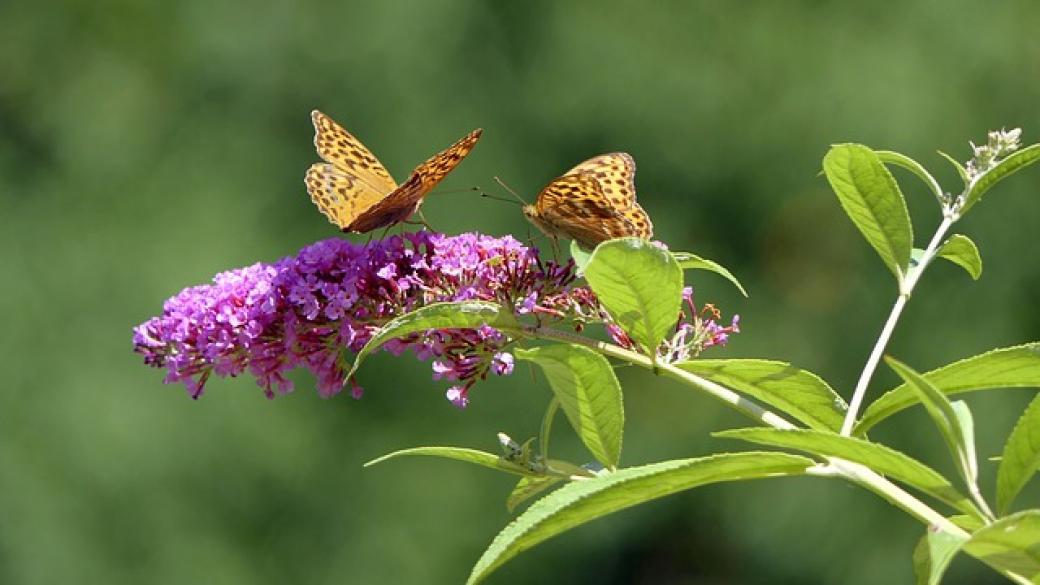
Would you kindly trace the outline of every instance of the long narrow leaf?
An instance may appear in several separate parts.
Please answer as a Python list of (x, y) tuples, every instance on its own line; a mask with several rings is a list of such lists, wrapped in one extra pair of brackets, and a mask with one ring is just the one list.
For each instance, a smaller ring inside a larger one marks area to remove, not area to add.
[(892, 151), (875, 151), (875, 153), (883, 163), (897, 165), (913, 173), (925, 183), (937, 200), (942, 201), (943, 197), (943, 192), (940, 186), (936, 180), (921, 164), (909, 157), (900, 153)]
[(1025, 485), (1040, 469), (1040, 394), (1038, 394), (1027, 407), (1007, 439), (997, 476), (997, 504), (999, 513), (1004, 514)]
[[(998, 349), (952, 363), (924, 374), (924, 378), (948, 396), (966, 392), (1003, 388), (1040, 387), (1040, 343), (1034, 343)], [(903, 383), (880, 397), (867, 408), (855, 431), (856, 435), (861, 435), (886, 418), (906, 408), (919, 403), (918, 394), (908, 383)]]
[(748, 297), (748, 293), (734, 275), (727, 269), (721, 265), (711, 260), (699, 256), (689, 252), (672, 252), (673, 256), (677, 261), (683, 270), (704, 270), (713, 272), (725, 278), (737, 288), (744, 297)]
[(393, 452), (372, 460), (364, 464), (364, 468), (395, 458), (405, 456), (429, 456), (456, 460), (478, 465), (489, 468), (524, 476), (539, 476), (539, 474), (508, 461), (492, 453), (466, 448), (438, 446), (431, 446), (406, 449)]
[(966, 201), (962, 210), (962, 214), (966, 212), (981, 199), (983, 195), (999, 181), (1026, 167), (1040, 159), (1040, 144), (1035, 144), (1017, 151), (1006, 157), (993, 168), (987, 171), (975, 180), (967, 196)]
[(520, 327), (513, 313), (494, 303), (479, 301), (435, 303), (395, 318), (381, 328), (356, 355), (354, 363), (346, 378), (349, 378), (356, 372), (364, 358), (390, 340), (426, 330), (447, 328), (466, 329), (474, 329), (486, 325), (505, 331), (515, 331)]
[(764, 402), (795, 418), (813, 428), (824, 430), (840, 430), (847, 407), (841, 397), (821, 378), (809, 371), (800, 369), (784, 362), (752, 359), (724, 359), (714, 360), (696, 359), (674, 364), (680, 368), (699, 375)]
[(963, 424), (963, 413), (959, 413), (942, 392), (921, 375), (905, 364), (890, 357), (885, 357), (886, 363), (917, 392), (920, 399), (939, 431), (966, 482), (971, 486), (975, 484), (976, 476), (976, 467), (972, 458), (974, 451), (973, 446), (969, 447)]
[(669, 461), (625, 469), (593, 479), (572, 482), (538, 501), (500, 532), (473, 568), (467, 584), (475, 585), (513, 557), (554, 536), (595, 519), (620, 510), (681, 491), (712, 483), (780, 476), (799, 475), (813, 465), (813, 461), (804, 457), (780, 453), (747, 452), (715, 455), (710, 457)]
[(958, 161), (950, 155), (942, 151), (937, 151), (940, 156), (942, 157), (953, 166), (965, 187), (970, 183), (970, 178), (963, 164)]
[(713, 433), (717, 437), (738, 439), (760, 444), (799, 450), (821, 456), (838, 457), (864, 465), (891, 478), (907, 484), (944, 502), (958, 510), (978, 519), (981, 515), (969, 498), (959, 492), (949, 481), (936, 471), (922, 463), (900, 452), (879, 444), (852, 437), (841, 436), (836, 433), (803, 429), (746, 428)]

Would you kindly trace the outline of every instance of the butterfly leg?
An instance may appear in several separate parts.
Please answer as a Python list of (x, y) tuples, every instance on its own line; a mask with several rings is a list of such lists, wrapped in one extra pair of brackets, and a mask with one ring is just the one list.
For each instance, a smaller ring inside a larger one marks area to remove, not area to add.
[(434, 228), (429, 224), (420, 208), (419, 210), (418, 208), (417, 213), (420, 219), (421, 224), (428, 230), (431, 232), (435, 232)]

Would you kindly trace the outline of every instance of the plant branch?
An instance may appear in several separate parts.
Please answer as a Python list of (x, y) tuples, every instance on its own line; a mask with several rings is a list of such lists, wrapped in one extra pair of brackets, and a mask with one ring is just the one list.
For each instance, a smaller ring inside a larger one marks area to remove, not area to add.
[(901, 280), (899, 294), (856, 384), (852, 398), (841, 429), (841, 434), (847, 436), (851, 434), (868, 387), (889, 342), (900, 317), (916, 285), (925, 269), (935, 257), (946, 233), (956, 220), (956, 215), (944, 213), (944, 217), (926, 249), (916, 265), (912, 266)]
[[(763, 424), (780, 429), (793, 429), (798, 428), (785, 419), (723, 386), (668, 364), (656, 363), (648, 356), (608, 343), (595, 340), (576, 334), (544, 327), (524, 327), (521, 332), (526, 336), (578, 344), (594, 349), (605, 355), (661, 373), (703, 391), (745, 415)], [(822, 477), (842, 477), (875, 493), (920, 521), (949, 533), (967, 538), (968, 534), (929, 506), (887, 479), (866, 466), (836, 457), (823, 457), (824, 463), (808, 469), (807, 474)]]
[(873, 492), (927, 525), (936, 527), (944, 532), (965, 538), (969, 536), (967, 532), (954, 524), (944, 516), (884, 477), (866, 466), (839, 458), (829, 457), (826, 464), (808, 469), (807, 474), (823, 477), (842, 477)]
[(655, 362), (648, 356), (608, 343), (588, 338), (583, 336), (545, 327), (524, 327), (523, 332), (527, 335), (538, 338), (569, 342), (589, 347), (605, 355), (664, 374), (701, 390), (752, 419), (769, 426), (782, 429), (792, 429), (797, 428), (792, 423), (756, 403), (721, 385), (666, 363)]

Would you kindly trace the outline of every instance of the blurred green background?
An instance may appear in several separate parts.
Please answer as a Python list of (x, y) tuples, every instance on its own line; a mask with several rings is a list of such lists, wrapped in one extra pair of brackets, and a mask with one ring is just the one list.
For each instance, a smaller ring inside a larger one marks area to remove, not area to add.
[[(303, 171), (315, 158), (308, 112), (320, 107), (360, 137), (400, 180), (415, 164), (476, 126), (486, 129), (480, 145), (441, 187), (446, 191), (502, 178), (529, 199), (550, 179), (591, 154), (625, 149), (638, 160), (640, 200), (654, 219), (658, 238), (727, 264), (752, 292), (746, 301), (714, 275), (693, 274), (699, 298), (742, 316), (744, 332), (711, 357), (757, 356), (786, 360), (818, 372), (847, 397), (895, 293), (889, 274), (848, 222), (817, 171), (829, 143), (856, 141), (917, 156), (953, 190), (957, 178), (933, 152), (938, 147), (964, 159), (989, 128), (1023, 126), (1026, 143), (1040, 137), (1039, 6), (1035, 1), (870, 3), (804, 2), (376, 2), (6, 1), (0, 3), (0, 297), (5, 315), (0, 403), (0, 583), (218, 583), (461, 583), (490, 539), (511, 519), (502, 503), (513, 482), (486, 470), (434, 460), (401, 460), (362, 471), (361, 463), (391, 450), (424, 443), (495, 449), (495, 432), (533, 436), (550, 391), (523, 366), (511, 377), (477, 385), (468, 411), (453, 408), (426, 363), (380, 355), (362, 371), (365, 399), (320, 399), (304, 374), (294, 394), (268, 402), (250, 379), (214, 380), (195, 402), (130, 352), (130, 328), (160, 311), (163, 299), (224, 269), (280, 258), (336, 232), (311, 205), (302, 184)], [(790, 479), (703, 488), (611, 516), (551, 541), (509, 563), (488, 583), (845, 584), (909, 583), (912, 577), (910, 554), (922, 527), (871, 494), (835, 481)], [(1035, 231), (1040, 219), (1040, 174), (1032, 170), (1001, 185), (957, 227), (979, 243), (987, 268), (978, 284), (953, 265), (937, 264), (918, 289), (890, 352), (922, 370), (991, 348), (1040, 339)], [(707, 434), (747, 422), (701, 396), (637, 370), (622, 370), (628, 421), (623, 463), (630, 465), (742, 447)], [(528, 229), (517, 207), (448, 191), (431, 196), (424, 208), (434, 227), (449, 232), (472, 230), (526, 237)], [(981, 457), (994, 456), (1032, 390), (973, 396)], [(918, 411), (907, 411), (873, 433), (951, 473), (939, 436)], [(900, 174), (922, 244), (939, 220), (933, 201), (914, 179)], [(1002, 582), (973, 560), (958, 559), (947, 583)], [(556, 442), (567, 456), (583, 456), (561, 425)], [(1038, 489), (1032, 484), (1022, 503), (1038, 504)], [(983, 463), (989, 494), (996, 465)], [(880, 372), (874, 396), (894, 380)]]

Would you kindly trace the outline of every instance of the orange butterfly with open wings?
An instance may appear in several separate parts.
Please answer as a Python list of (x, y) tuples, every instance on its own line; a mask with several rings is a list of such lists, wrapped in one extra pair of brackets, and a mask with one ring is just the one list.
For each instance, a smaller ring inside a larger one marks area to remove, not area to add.
[(361, 142), (325, 114), (316, 110), (311, 113), (315, 134), (314, 142), (317, 152), (325, 162), (312, 164), (305, 175), (305, 183), (312, 200), (327, 218), (345, 232), (362, 233), (403, 222), (418, 210), (424, 198), (472, 149), (482, 133), (481, 129), (474, 130), (448, 148), (416, 167), (404, 183), (397, 185), (387, 170)]

